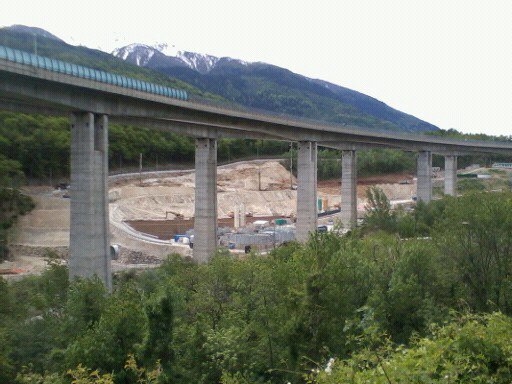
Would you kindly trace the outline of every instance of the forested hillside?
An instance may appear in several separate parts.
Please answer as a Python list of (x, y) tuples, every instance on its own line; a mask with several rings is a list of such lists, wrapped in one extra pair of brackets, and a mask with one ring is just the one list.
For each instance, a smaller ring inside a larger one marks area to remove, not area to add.
[(199, 265), (173, 254), (160, 268), (116, 274), (113, 294), (108, 295), (98, 280), (68, 280), (66, 268), (55, 263), (44, 274), (9, 283), (0, 278), (0, 382), (33, 383), (91, 383), (222, 383), (227, 384), (288, 383), (510, 383), (512, 379), (512, 289), (512, 196), (509, 192), (472, 194), (458, 198), (448, 197), (427, 205), (420, 203), (412, 213), (391, 213), (383, 200), (369, 209), (364, 225), (344, 237), (334, 233), (313, 235), (306, 244), (291, 243), (278, 248), (266, 256), (252, 255), (239, 259), (221, 252), (207, 264)]

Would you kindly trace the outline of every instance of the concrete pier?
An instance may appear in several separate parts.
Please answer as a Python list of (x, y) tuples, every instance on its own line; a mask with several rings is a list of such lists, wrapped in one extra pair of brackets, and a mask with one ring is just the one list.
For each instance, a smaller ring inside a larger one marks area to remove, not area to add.
[(357, 222), (357, 164), (356, 151), (352, 150), (342, 150), (342, 166), (341, 189), (341, 206), (340, 218), (344, 228), (352, 228), (356, 226)]
[(417, 164), (417, 199), (423, 201), (427, 203), (431, 201), (432, 197), (432, 153), (429, 151), (421, 151), (418, 153)]
[(98, 276), (104, 283), (109, 291), (112, 287), (109, 230), (108, 195), (107, 179), (108, 175), (108, 116), (80, 112), (71, 114), (71, 178), (70, 207), (71, 211), (70, 234), (69, 274), (71, 278), (75, 276), (86, 277)]
[(457, 156), (453, 155), (445, 155), (445, 172), (444, 193), (447, 195), (456, 196), (457, 184)]
[(216, 139), (200, 138), (196, 139), (195, 158), (195, 208), (194, 231), (194, 243), (193, 254), (194, 260), (201, 263), (206, 262), (215, 253), (217, 246), (217, 143)]
[(297, 195), (297, 208), (296, 239), (299, 241), (307, 241), (309, 233), (317, 230), (317, 143), (309, 141), (298, 142)]

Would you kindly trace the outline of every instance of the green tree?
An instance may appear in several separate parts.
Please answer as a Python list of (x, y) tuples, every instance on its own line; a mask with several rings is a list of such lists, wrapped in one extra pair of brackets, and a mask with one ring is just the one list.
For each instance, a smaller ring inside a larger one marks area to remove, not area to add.
[(388, 231), (395, 231), (396, 225), (396, 218), (394, 214), (391, 210), (391, 206), (389, 200), (382, 189), (374, 186), (367, 189), (366, 192), (367, 204), (365, 208), (366, 210), (366, 214), (364, 220), (364, 226), (370, 229), (380, 229)]
[(123, 367), (128, 355), (136, 352), (143, 340), (147, 327), (147, 318), (142, 307), (140, 294), (133, 285), (129, 284), (121, 287), (108, 297), (100, 318), (92, 327), (78, 336), (76, 340), (68, 345), (64, 354), (66, 365), (71, 368), (81, 364), (98, 369), (102, 372), (112, 372), (122, 376)]
[(512, 314), (512, 283), (510, 277), (512, 273), (512, 193), (506, 193), (476, 193), (450, 200), (440, 221), (435, 228), (434, 238), (441, 251), (448, 260), (454, 260), (457, 269), (459, 282), (468, 292), (468, 302), (474, 310), (486, 311), (496, 308), (508, 314)]
[(146, 315), (148, 320), (148, 333), (144, 342), (143, 353), (144, 358), (148, 366), (154, 366), (159, 362), (163, 370), (163, 374), (167, 376), (171, 376), (171, 365), (173, 356), (172, 349), (173, 323), (174, 319), (173, 312), (173, 296), (171, 288), (167, 287), (164, 291), (158, 292), (148, 299), (145, 306)]

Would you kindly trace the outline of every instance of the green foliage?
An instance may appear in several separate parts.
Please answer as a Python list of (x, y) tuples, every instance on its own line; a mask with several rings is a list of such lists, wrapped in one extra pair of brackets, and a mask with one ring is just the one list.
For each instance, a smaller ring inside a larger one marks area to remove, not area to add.
[(63, 323), (63, 331), (66, 337), (75, 338), (86, 331), (91, 329), (96, 325), (105, 309), (106, 303), (106, 291), (101, 281), (97, 278), (91, 279), (75, 279), (70, 286), (68, 291), (66, 304), (64, 308), (65, 320)]
[(374, 150), (358, 151), (358, 157), (357, 161), (358, 165), (358, 174), (363, 175), (368, 175), (388, 173), (403, 172), (407, 171), (410, 172), (415, 170), (415, 166), (416, 164), (414, 155), (403, 151), (392, 149), (372, 149)]
[[(76, 368), (67, 370), (66, 374), (50, 373), (41, 374), (33, 372), (25, 368), (23, 371), (16, 376), (16, 383), (23, 384), (65, 384), (69, 383), (74, 384), (112, 384), (116, 383), (116, 375), (109, 373), (101, 373), (97, 370), (92, 370), (85, 367), (80, 363)], [(119, 376), (129, 383), (146, 384), (159, 383), (163, 382), (161, 372), (158, 366), (152, 370), (148, 370), (142, 367), (139, 367), (134, 356), (130, 354), (127, 359), (122, 372)]]
[(24, 175), (21, 169), (21, 164), (17, 161), (8, 159), (2, 154), (0, 154), (0, 186), (13, 188), (19, 186), (23, 180)]
[[(30, 371), (25, 368), (22, 372), (16, 375), (15, 383), (20, 384), (66, 384), (68, 383), (60, 374), (56, 373), (49, 373), (45, 374), (35, 373)], [(94, 377), (95, 380), (98, 377)], [(107, 382), (103, 384), (108, 384)]]
[(451, 255), (454, 265), (459, 271), (460, 284), (469, 292), (468, 301), (472, 308), (479, 310), (499, 309), (508, 314), (512, 314), (512, 287), (510, 277), (512, 273), (512, 197), (511, 193), (474, 193), (455, 199), (451, 199), (445, 210), (444, 214), (435, 227), (435, 237), (439, 248), (444, 252)]
[[(362, 150), (357, 152), (357, 171), (359, 175), (370, 175), (386, 173), (407, 172), (413, 172), (415, 169), (415, 157), (410, 153), (393, 149), (374, 149), (372, 150)], [(318, 179), (324, 179), (337, 178), (341, 177), (341, 156), (340, 151), (329, 149), (320, 149), (318, 152)]]
[[(9, 255), (7, 245), (7, 231), (12, 225), (18, 216), (25, 214), (33, 208), (34, 204), (30, 198), (22, 194), (18, 189), (24, 179), (24, 175), (21, 168), (21, 164), (17, 161), (6, 158), (3, 154), (0, 154), (0, 262), (8, 258)], [(2, 145), (0, 138), (0, 146)]]
[(104, 372), (121, 372), (125, 361), (129, 354), (133, 354), (143, 340), (146, 330), (147, 318), (140, 304), (141, 298), (140, 293), (130, 284), (122, 287), (107, 298), (107, 302), (99, 320), (89, 329), (80, 334), (72, 343), (68, 345), (64, 354), (67, 366), (76, 366), (81, 363), (89, 367), (94, 367)]
[(477, 191), (481, 191), (485, 190), (485, 186), (483, 182), (481, 180), (474, 178), (467, 178), (469, 179), (464, 179), (458, 180), (457, 185), (457, 191), (460, 192)]
[(171, 374), (172, 353), (173, 317), (173, 293), (169, 287), (163, 292), (159, 292), (153, 295), (149, 298), (145, 308), (148, 321), (148, 332), (144, 343), (143, 352), (144, 357), (148, 366), (153, 366), (159, 362), (166, 376)]
[(396, 216), (391, 210), (390, 202), (382, 189), (374, 186), (366, 190), (367, 206), (365, 207), (366, 213), (364, 220), (364, 226), (368, 229), (378, 229), (393, 232), (396, 226)]
[(30, 197), (23, 195), (17, 188), (6, 188), (0, 185), (0, 262), (8, 258), (9, 254), (7, 243), (7, 235), (8, 229), (12, 226), (19, 215), (24, 215), (34, 208), (34, 203)]
[(111, 374), (101, 374), (96, 370), (92, 371), (86, 368), (79, 364), (76, 369), (68, 370), (67, 375), (71, 377), (72, 384), (114, 384), (114, 382)]
[(363, 349), (349, 359), (335, 361), (332, 367), (326, 372), (310, 375), (308, 382), (320, 384), (365, 383), (501, 383), (510, 383), (512, 379), (512, 319), (499, 313), (480, 316), (464, 316), (443, 327), (434, 327), (430, 337), (413, 339), (410, 347), (397, 346), (383, 339), (384, 344), (376, 349)]

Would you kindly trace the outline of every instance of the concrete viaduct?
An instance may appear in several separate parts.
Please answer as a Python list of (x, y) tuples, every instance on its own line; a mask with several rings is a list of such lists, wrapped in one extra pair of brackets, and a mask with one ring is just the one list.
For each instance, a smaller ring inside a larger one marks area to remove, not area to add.
[[(306, 240), (309, 232), (317, 230), (316, 186), (317, 182), (317, 147), (322, 146), (342, 150), (341, 220), (344, 226), (354, 226), (357, 218), (356, 180), (356, 151), (370, 148), (387, 147), (417, 152), (417, 199), (428, 202), (432, 196), (432, 153), (445, 156), (445, 194), (456, 195), (457, 156), (464, 154), (479, 153), (512, 154), (512, 142), (472, 141), (398, 132), (370, 130), (355, 126), (332, 124), (221, 106), (151, 92), (147, 86), (130, 88), (120, 81), (118, 85), (62, 71), (51, 70), (30, 62), (39, 59), (34, 54), (28, 59), (3, 58), (0, 50), (0, 109), (70, 116), (71, 132), (71, 216), (69, 270), (71, 276), (98, 276), (111, 288), (107, 184), (108, 168), (108, 120), (170, 131), (194, 137), (196, 141), (195, 165), (196, 169), (194, 258), (200, 262), (206, 261), (215, 251), (217, 244), (217, 193), (216, 189), (217, 139), (225, 137), (284, 140), (298, 142), (298, 170), (296, 239), (300, 241)], [(135, 84), (142, 82), (131, 79)]]

